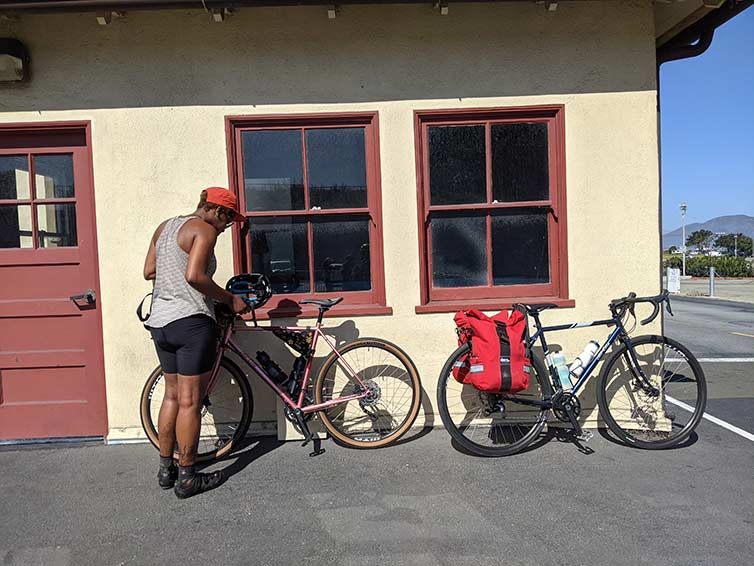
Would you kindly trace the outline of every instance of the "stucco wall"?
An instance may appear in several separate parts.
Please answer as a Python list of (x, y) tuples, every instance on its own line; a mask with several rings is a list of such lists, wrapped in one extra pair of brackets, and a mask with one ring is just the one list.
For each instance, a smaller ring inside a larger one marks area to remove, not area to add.
[[(93, 14), (26, 15), (13, 22), (0, 22), (0, 35), (20, 38), (31, 51), (33, 79), (28, 85), (0, 88), (0, 121), (91, 120), (110, 437), (139, 436), (138, 398), (142, 383), (156, 360), (150, 341), (132, 311), (148, 286), (140, 277), (144, 253), (154, 227), (167, 216), (191, 211), (203, 186), (228, 183), (224, 122), (225, 115), (371, 110), (379, 112), (386, 292), (394, 316), (331, 319), (348, 335), (382, 336), (401, 345), (417, 363), (430, 403), (434, 404), (437, 373), (456, 343), (451, 314), (415, 315), (414, 308), (419, 302), (419, 271), (413, 119), (415, 109), (497, 107), (556, 103), (565, 105), (570, 296), (577, 307), (547, 313), (543, 320), (553, 323), (604, 317), (608, 300), (633, 290), (642, 295), (658, 292), (659, 198), (653, 17), (651, 1), (562, 3), (554, 14), (533, 3), (454, 5), (446, 18), (424, 5), (344, 6), (336, 20), (328, 20), (323, 8), (244, 9), (220, 25), (202, 11), (129, 13), (109, 26), (98, 26)], [(556, 336), (570, 357), (599, 332), (582, 330)], [(226, 236), (218, 243), (219, 282), (232, 273), (232, 245)], [(265, 420), (275, 419), (272, 398), (257, 387), (256, 417)], [(587, 387), (585, 404), (592, 405), (593, 390)]]

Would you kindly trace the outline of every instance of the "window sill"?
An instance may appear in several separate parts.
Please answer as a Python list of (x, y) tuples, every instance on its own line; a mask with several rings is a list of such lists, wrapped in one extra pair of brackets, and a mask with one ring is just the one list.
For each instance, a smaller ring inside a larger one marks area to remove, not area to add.
[[(358, 316), (389, 316), (393, 314), (392, 308), (388, 306), (371, 304), (357, 305), (337, 305), (333, 307), (325, 313), (325, 318), (340, 318)], [(291, 307), (278, 307), (267, 309), (261, 309), (256, 312), (257, 320), (269, 320), (289, 318), (302, 319), (316, 319), (318, 316), (318, 309), (309, 305), (302, 307), (292, 305)], [(248, 322), (252, 320), (251, 314), (241, 317)]]
[(549, 303), (557, 305), (559, 307), (575, 307), (575, 300), (569, 299), (538, 297), (524, 297), (513, 300), (509, 298), (493, 299), (475, 299), (448, 301), (431, 301), (429, 304), (415, 306), (415, 314), (440, 313), (455, 312), (461, 310), (471, 308), (476, 308), (480, 310), (497, 310), (510, 309), (514, 303), (536, 304)]

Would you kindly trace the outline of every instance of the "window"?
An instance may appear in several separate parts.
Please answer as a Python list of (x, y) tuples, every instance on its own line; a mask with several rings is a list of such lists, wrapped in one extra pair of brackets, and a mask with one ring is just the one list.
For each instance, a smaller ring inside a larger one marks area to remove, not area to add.
[(383, 269), (379, 172), (377, 114), (353, 114), (228, 118), (228, 133), (232, 136), (233, 184), (248, 220), (238, 239), (237, 269), (267, 274), (275, 294), (269, 309), (295, 311), (295, 301), (305, 297), (344, 297), (344, 306), (337, 309), (340, 314), (386, 314)]
[(421, 303), (416, 312), (445, 312), (468, 306), (470, 301), (482, 307), (498, 308), (520, 301), (545, 301), (568, 305), (567, 272), (563, 107), (555, 106), (520, 109), (417, 112), (415, 126), (419, 168), (418, 191), (421, 267)]
[(69, 154), (17, 154), (13, 155), (0, 155), (0, 248), (33, 249), (77, 246), (76, 203), (73, 174), (73, 156)]

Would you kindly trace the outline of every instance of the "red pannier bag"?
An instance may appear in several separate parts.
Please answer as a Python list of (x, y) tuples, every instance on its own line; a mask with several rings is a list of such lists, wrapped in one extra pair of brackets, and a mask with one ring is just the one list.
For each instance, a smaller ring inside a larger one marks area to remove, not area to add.
[(531, 365), (525, 340), (528, 332), (526, 315), (519, 310), (503, 311), (491, 317), (475, 309), (470, 309), (465, 311), (458, 311), (454, 317), (459, 337), (459, 346), (470, 340), (471, 351), (455, 363), (452, 369), (453, 376), (458, 382), (470, 385), (479, 390), (492, 393), (515, 393), (528, 388)]

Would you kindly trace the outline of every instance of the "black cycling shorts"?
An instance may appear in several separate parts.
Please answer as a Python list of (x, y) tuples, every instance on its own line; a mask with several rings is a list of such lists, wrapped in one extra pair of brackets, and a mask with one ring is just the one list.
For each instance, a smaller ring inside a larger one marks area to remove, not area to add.
[(217, 355), (217, 337), (215, 320), (208, 316), (201, 313), (176, 320), (161, 328), (150, 328), (157, 353), (163, 372), (189, 376), (202, 374), (211, 370)]

